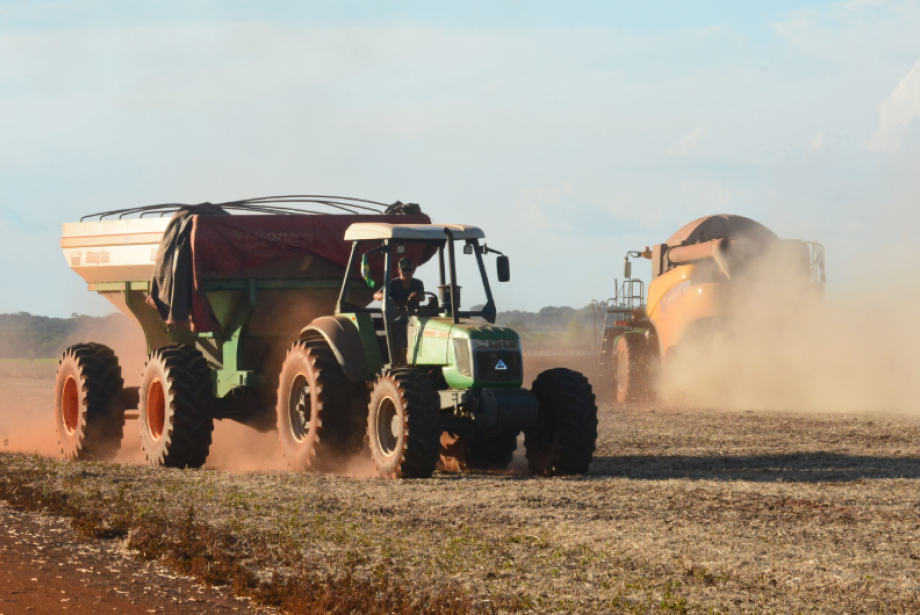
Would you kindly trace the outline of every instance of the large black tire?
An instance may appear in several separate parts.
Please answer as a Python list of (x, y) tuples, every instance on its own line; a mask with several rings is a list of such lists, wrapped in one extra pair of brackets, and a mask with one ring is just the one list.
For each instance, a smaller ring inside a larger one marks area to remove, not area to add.
[(214, 399), (208, 363), (199, 351), (189, 346), (170, 345), (156, 349), (150, 355), (144, 369), (140, 390), (139, 417), (143, 450), (149, 465), (179, 468), (199, 468), (206, 462), (212, 440)]
[(651, 385), (651, 365), (649, 347), (645, 336), (637, 332), (628, 332), (620, 337), (617, 345), (616, 360), (617, 401), (621, 404), (646, 402), (650, 399)]
[(61, 454), (65, 459), (78, 460), (105, 460), (113, 458), (120, 448), (125, 420), (122, 396), (124, 382), (117, 357), (111, 349), (101, 344), (83, 343), (71, 346), (65, 350), (58, 366), (55, 387), (55, 422)]
[(368, 442), (372, 457), (379, 475), (386, 478), (429, 478), (436, 468), (440, 452), (439, 400), (436, 388), (426, 372), (413, 368), (401, 368), (393, 370), (378, 379), (371, 394), (368, 412)]
[(597, 432), (597, 407), (590, 383), (581, 373), (564, 368), (554, 368), (541, 373), (533, 383), (532, 391), (538, 401), (538, 419), (536, 427), (525, 432), (524, 445), (529, 466), (535, 475), (549, 476), (587, 473), (596, 448)]
[(445, 432), (441, 437), (441, 448), (439, 469), (446, 471), (483, 470), (505, 470), (510, 464), (517, 447), (517, 432), (491, 437), (456, 436)]
[(363, 428), (355, 420), (355, 386), (348, 382), (332, 350), (322, 338), (296, 341), (289, 350), (281, 369), (277, 399), (277, 423), (282, 451), (289, 465), (295, 470), (333, 471), (340, 468), (348, 458), (360, 451), (363, 441)]

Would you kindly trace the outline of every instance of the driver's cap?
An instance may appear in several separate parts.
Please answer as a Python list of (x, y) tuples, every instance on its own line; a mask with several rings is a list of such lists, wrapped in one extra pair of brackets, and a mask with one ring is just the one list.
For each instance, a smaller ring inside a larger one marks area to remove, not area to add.
[(400, 270), (405, 269), (414, 269), (415, 267), (411, 260), (407, 258), (401, 258), (398, 263), (398, 267)]

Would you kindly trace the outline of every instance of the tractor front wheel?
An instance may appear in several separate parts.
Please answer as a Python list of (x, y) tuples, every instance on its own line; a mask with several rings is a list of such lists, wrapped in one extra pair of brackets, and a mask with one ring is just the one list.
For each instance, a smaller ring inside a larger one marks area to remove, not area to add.
[(549, 476), (587, 473), (596, 448), (597, 430), (597, 407), (590, 383), (582, 374), (565, 368), (554, 368), (541, 373), (533, 383), (532, 391), (538, 401), (538, 419), (536, 427), (525, 432), (524, 442), (528, 464), (535, 475)]
[(65, 349), (57, 370), (55, 388), (55, 418), (59, 444), (64, 458), (74, 460), (104, 460), (113, 458), (121, 446), (125, 421), (122, 394), (124, 382), (117, 357), (111, 349), (101, 344), (83, 343)]
[(277, 397), (277, 417), (280, 443), (287, 462), (295, 470), (333, 471), (337, 469), (351, 456), (360, 450), (362, 443), (362, 432), (353, 419), (354, 412), (353, 387), (347, 380), (331, 348), (322, 338), (296, 341), (289, 350), (282, 366)]
[(206, 462), (212, 440), (213, 422), (213, 398), (209, 368), (207, 362), (199, 351), (189, 346), (170, 345), (155, 350), (150, 355), (144, 369), (140, 390), (139, 417), (143, 449), (149, 465), (179, 468), (199, 468)]
[(428, 375), (422, 370), (411, 368), (402, 368), (393, 370), (378, 379), (370, 397), (368, 420), (368, 441), (372, 457), (380, 476), (387, 478), (429, 478), (436, 468), (440, 452), (439, 407), (437, 390)]

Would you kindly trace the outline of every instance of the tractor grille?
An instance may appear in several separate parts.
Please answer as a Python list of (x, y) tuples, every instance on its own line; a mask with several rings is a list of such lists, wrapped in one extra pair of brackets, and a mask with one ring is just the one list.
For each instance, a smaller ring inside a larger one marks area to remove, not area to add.
[(476, 380), (496, 382), (503, 381), (519, 381), (523, 379), (522, 362), (522, 356), (520, 350), (476, 349), (475, 355)]

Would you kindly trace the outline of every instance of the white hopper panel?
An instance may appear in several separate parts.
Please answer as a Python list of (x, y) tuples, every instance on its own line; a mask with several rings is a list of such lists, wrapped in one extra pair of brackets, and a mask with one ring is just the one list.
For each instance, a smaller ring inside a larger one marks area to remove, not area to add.
[(149, 281), (153, 274), (159, 245), (171, 217), (158, 218), (94, 221), (64, 224), (61, 244), (67, 264), (88, 283), (107, 282)]

